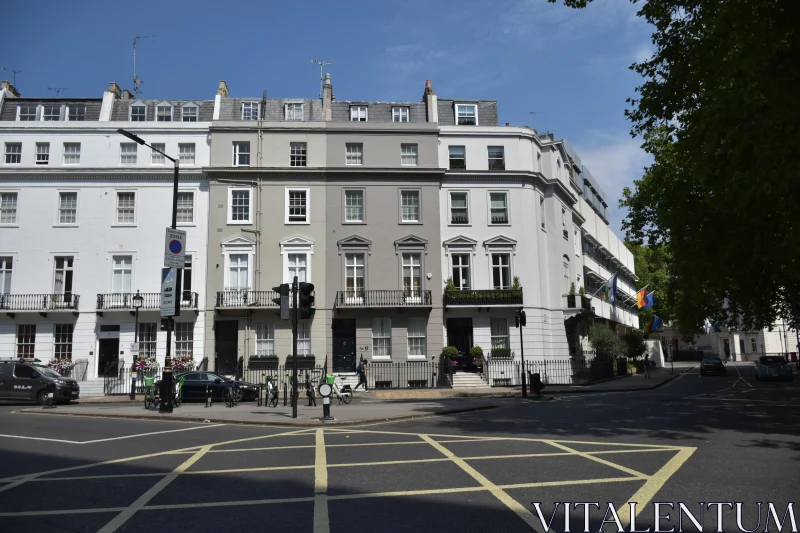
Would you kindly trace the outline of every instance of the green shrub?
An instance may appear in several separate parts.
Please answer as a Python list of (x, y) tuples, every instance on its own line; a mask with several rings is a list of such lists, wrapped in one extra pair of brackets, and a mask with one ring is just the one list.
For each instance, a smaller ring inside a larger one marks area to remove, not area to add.
[(458, 356), (458, 351), (456, 347), (450, 346), (445, 346), (442, 351), (442, 355), (450, 359), (453, 359)]
[(568, 294), (573, 296), (576, 294), (576, 290), (575, 283), (571, 281)]
[(506, 358), (511, 357), (511, 350), (508, 348), (497, 348), (491, 350), (490, 354), (492, 358)]
[(579, 294), (582, 296), (586, 296), (586, 291), (584, 287), (582, 285), (579, 290)]
[(469, 354), (472, 359), (482, 359), (483, 357), (483, 351), (481, 347), (479, 346), (474, 346), (469, 350)]
[(625, 355), (627, 350), (625, 342), (619, 337), (615, 331), (602, 324), (595, 324), (591, 326), (588, 334), (589, 340), (598, 358), (605, 359), (611, 359)]
[(622, 338), (626, 346), (626, 353), (627, 357), (635, 359), (644, 355), (647, 349), (643, 334), (641, 331), (635, 330), (622, 336)]

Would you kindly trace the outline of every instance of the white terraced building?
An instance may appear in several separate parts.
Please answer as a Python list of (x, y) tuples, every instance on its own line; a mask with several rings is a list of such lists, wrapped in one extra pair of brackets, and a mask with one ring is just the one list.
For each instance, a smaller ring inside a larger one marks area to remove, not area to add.
[(166, 332), (160, 329), (160, 275), (163, 264), (162, 239), (171, 221), (173, 164), (161, 156), (117, 133), (118, 128), (127, 129), (180, 160), (181, 175), (177, 224), (187, 232), (187, 258), (184, 272), (181, 316), (176, 319), (173, 353), (202, 357), (205, 314), (200, 294), (205, 288), (208, 186), (200, 171), (209, 161), (208, 129), (214, 110), (214, 101), (139, 100), (113, 83), (101, 98), (23, 98), (5, 81), (0, 92), (0, 234), (0, 358), (33, 357), (45, 362), (55, 358), (77, 361), (76, 376), (87, 381), (82, 386), (82, 395), (102, 394), (102, 376), (119, 365), (130, 366), (135, 321), (131, 297), (138, 292), (145, 298), (139, 316), (140, 355), (157, 355), (162, 364), (166, 346)]

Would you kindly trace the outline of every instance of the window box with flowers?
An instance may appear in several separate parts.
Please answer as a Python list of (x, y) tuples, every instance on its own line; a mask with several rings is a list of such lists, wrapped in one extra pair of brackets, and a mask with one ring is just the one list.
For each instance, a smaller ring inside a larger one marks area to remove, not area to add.
[(174, 357), (172, 360), (173, 373), (187, 372), (195, 369), (193, 355), (185, 355)]
[(248, 364), (248, 370), (270, 370), (277, 369), (279, 365), (279, 357), (276, 355), (253, 355), (249, 357)]
[(69, 377), (72, 369), (76, 364), (67, 359), (53, 359), (47, 363), (47, 367), (55, 371), (61, 375), (65, 377)]

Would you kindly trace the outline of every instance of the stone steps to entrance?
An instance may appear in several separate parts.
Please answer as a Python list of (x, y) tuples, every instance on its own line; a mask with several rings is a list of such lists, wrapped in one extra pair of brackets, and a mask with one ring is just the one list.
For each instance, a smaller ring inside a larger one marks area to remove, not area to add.
[(466, 373), (458, 372), (453, 375), (453, 389), (480, 388), (484, 388), (488, 386), (483, 379), (480, 374), (474, 373)]

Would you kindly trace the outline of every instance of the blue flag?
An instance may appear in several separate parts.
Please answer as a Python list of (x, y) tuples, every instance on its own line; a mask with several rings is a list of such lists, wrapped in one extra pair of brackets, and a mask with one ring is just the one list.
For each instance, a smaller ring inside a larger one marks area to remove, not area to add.
[(656, 291), (652, 291), (652, 292), (646, 295), (644, 299), (645, 303), (641, 310), (645, 310), (648, 309), (654, 305), (654, 292)]
[(663, 324), (661, 319), (657, 316), (654, 315), (652, 327), (652, 331), (654, 332), (658, 330)]

